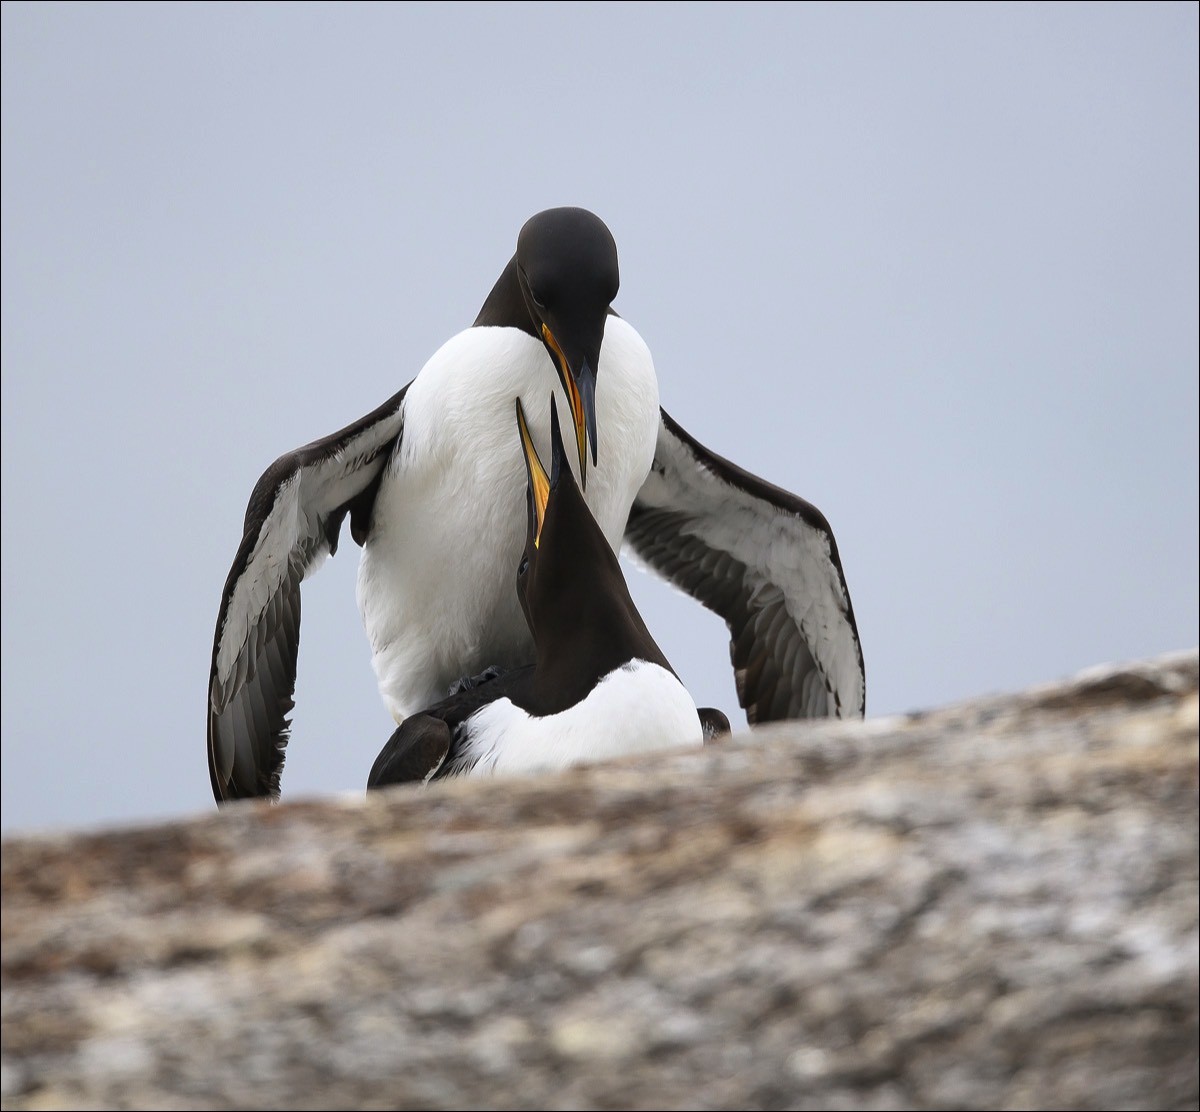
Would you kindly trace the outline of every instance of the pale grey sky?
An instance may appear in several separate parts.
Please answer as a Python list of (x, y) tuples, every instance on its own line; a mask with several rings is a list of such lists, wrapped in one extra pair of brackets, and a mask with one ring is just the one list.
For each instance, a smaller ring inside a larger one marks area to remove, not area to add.
[[(664, 407), (708, 447), (818, 504), (835, 528), (864, 643), (869, 715), (896, 713), (1058, 677), (1097, 662), (1144, 656), (1197, 644), (1198, 24), (1196, 4), (883, 5), (685, 4), (291, 5), (7, 4), (3, 4), (3, 829), (7, 832), (190, 815), (212, 808), (205, 756), (206, 684), (216, 610), (254, 480), (277, 455), (358, 418), (411, 379), (444, 339), (471, 322), (529, 215), (550, 205), (583, 204), (608, 222), (621, 250), (619, 308), (654, 351)], [(393, 724), (378, 697), (354, 598), (357, 550), (346, 535), (341, 552), (306, 587), (294, 734), (283, 779), (284, 798), (360, 788)], [(649, 625), (699, 702), (720, 705), (739, 724), (723, 623), (646, 575), (628, 573)]]

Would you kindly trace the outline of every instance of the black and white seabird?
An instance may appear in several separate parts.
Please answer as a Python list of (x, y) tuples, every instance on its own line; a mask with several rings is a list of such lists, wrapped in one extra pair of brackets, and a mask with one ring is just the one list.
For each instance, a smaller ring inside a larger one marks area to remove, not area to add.
[(368, 781), (368, 788), (475, 773), (519, 774), (556, 770), (582, 763), (641, 752), (702, 744), (704, 733), (696, 705), (654, 640), (630, 596), (618, 559), (586, 504), (567, 462), (555, 404), (551, 401), (551, 469), (548, 475), (536, 452), (519, 398), (516, 404), (519, 441), (527, 468), (526, 540), (516, 572), (516, 591), (534, 644), (535, 662), (462, 690), (403, 721), (374, 762)]
[(209, 683), (208, 744), (212, 788), (217, 801), (256, 795), (277, 796), (293, 700), (299, 637), (301, 581), (335, 551), (342, 523), (349, 515), (352, 538), (363, 547), (357, 594), (381, 694), (396, 720), (437, 701), (461, 677), (528, 665), (533, 645), (510, 580), (523, 543), (519, 512), (525, 486), (524, 465), (511, 440), (512, 402), (525, 397), (530, 430), (543, 452), (549, 447), (549, 385), (563, 398), (575, 431), (577, 477), (588, 505), (613, 550), (624, 540), (642, 561), (725, 618), (738, 695), (751, 723), (798, 717), (862, 716), (865, 704), (864, 658), (833, 532), (819, 509), (708, 451), (660, 408), (654, 365), (642, 337), (611, 308), (619, 285), (616, 245), (605, 224), (585, 209), (561, 208), (538, 213), (522, 227), (515, 250), (471, 327), (446, 341), (411, 382), (376, 410), (344, 429), (275, 460), (255, 485), (247, 508), (244, 533), (221, 597)]

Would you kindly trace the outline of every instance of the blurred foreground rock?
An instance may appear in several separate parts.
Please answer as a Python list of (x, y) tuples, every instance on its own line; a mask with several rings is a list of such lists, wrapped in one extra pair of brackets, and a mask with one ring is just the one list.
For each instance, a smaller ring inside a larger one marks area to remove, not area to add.
[(697, 752), (633, 761), (535, 780), (478, 782), (276, 807), (245, 805), (192, 822), (87, 835), (7, 840), (3, 845), (2, 1099), (4, 1108), (1196, 1108), (1198, 1103), (1197, 654), (1192, 652), (907, 718), (767, 728)]

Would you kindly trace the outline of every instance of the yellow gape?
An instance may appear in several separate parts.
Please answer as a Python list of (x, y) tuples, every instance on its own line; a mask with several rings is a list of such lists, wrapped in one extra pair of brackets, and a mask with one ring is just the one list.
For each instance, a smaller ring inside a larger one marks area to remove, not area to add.
[(535, 547), (539, 545), (550, 489), (550, 480), (539, 458), (529, 432), (521, 402), (517, 398), (516, 407), (520, 434), (533, 493), (536, 514)]

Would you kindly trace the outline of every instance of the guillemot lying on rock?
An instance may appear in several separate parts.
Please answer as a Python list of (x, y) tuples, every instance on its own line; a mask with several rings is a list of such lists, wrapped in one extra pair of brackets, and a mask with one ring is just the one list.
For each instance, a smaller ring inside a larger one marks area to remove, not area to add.
[(699, 711), (646, 627), (631, 598), (617, 558), (585, 502), (566, 461), (555, 403), (551, 402), (551, 470), (548, 476), (539, 458), (519, 399), (516, 404), (519, 438), (527, 469), (526, 542), (516, 570), (516, 593), (533, 640), (535, 663), (464, 688), (433, 706), (406, 718), (379, 754), (370, 773), (368, 787), (478, 773), (533, 773), (644, 751), (700, 744), (705, 736)]

